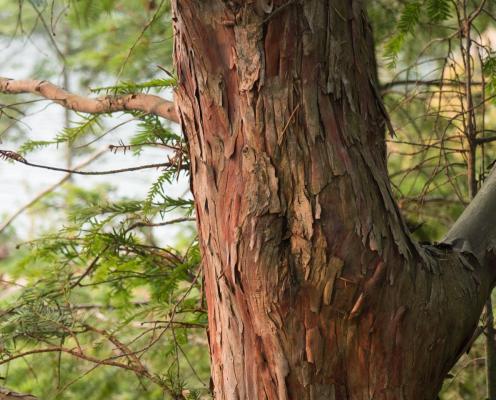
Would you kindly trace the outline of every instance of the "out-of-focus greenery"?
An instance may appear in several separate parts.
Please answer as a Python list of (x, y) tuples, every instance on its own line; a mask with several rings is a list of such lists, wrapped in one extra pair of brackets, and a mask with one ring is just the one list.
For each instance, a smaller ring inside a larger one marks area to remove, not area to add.
[[(109, 184), (86, 190), (70, 182), (43, 198), (29, 210), (34, 225), (43, 226), (43, 236), (34, 238), (17, 237), (12, 226), (2, 234), (2, 251), (11, 254), (1, 262), (0, 371), (3, 385), (47, 399), (123, 399), (206, 398), (209, 394), (209, 365), (206, 334), (207, 319), (203, 299), (199, 251), (193, 221), (193, 205), (189, 195), (179, 198), (169, 195), (168, 188), (189, 167), (186, 147), (181, 135), (157, 117), (132, 112), (127, 116), (136, 123), (132, 137), (115, 141), (113, 151), (138, 157), (150, 148), (160, 148), (171, 165), (162, 169), (158, 180), (149, 182), (149, 191), (136, 199), (117, 197)], [(10, 41), (14, 47), (33, 42), (47, 53), (32, 68), (32, 78), (51, 80), (83, 94), (100, 95), (150, 91), (166, 96), (176, 82), (169, 70), (171, 65), (172, 31), (169, 3), (165, 1), (20, 1), (0, 0), (1, 30), (4, 45)], [(20, 123), (1, 135), (7, 144), (18, 143), (18, 153), (28, 157), (35, 151), (54, 152), (70, 145), (73, 160), (99, 147), (98, 139), (105, 136), (117, 123), (107, 116), (85, 116), (72, 113), (68, 124), (47, 141), (31, 137)], [(175, 237), (165, 242), (156, 226), (168, 224), (181, 227)], [(28, 103), (17, 106), (20, 111), (5, 109), (17, 119), (32, 106)], [(3, 130), (13, 120), (1, 118)], [(1, 102), (12, 103), (6, 96)]]
[[(47, 399), (119, 399), (208, 398), (209, 366), (206, 333), (206, 317), (196, 232), (189, 218), (195, 215), (189, 195), (176, 199), (165, 190), (188, 166), (187, 148), (180, 134), (158, 118), (136, 113), (127, 114), (139, 124), (133, 137), (113, 149), (140, 157), (144, 148), (157, 147), (166, 150), (171, 164), (140, 198), (116, 198), (110, 186), (99, 186), (89, 190), (69, 183), (39, 201), (31, 211), (33, 223), (45, 226), (44, 237), (28, 241), (11, 227), (0, 236), (10, 255), (1, 261), (0, 372), (6, 386)], [(463, 3), (468, 14), (477, 12), (478, 4), (440, 0), (380, 0), (369, 2), (369, 13), (375, 36), (382, 93), (397, 136), (388, 139), (388, 159), (393, 189), (407, 221), (420, 241), (439, 241), (469, 200), (467, 180), (468, 157), (467, 116), (467, 66), (464, 61)], [(33, 78), (64, 81), (81, 94), (91, 88), (100, 94), (140, 91), (168, 94), (175, 83), (171, 70), (172, 26), (168, 0), (0, 0), (0, 33), (4, 43), (37, 40), (48, 49), (49, 57), (41, 58), (32, 69)], [(71, 115), (71, 124), (53, 135), (53, 140), (18, 139), (27, 133), (16, 121), (31, 105), (17, 105), (18, 110), (2, 109), (0, 138), (18, 144), (18, 152), (24, 155), (39, 151), (55, 151), (58, 146), (70, 146), (73, 159), (92, 150), (114, 125), (108, 116)], [(490, 137), (496, 111), (491, 97), (496, 93), (496, 58), (489, 42), (496, 34), (492, 27), (496, 4), (488, 1), (472, 21), (472, 34), (477, 41), (470, 66), (474, 107), (473, 112), (478, 138)], [(442, 398), (446, 400), (485, 398), (484, 352), (481, 339), (477, 341), (447, 378)], [(476, 178), (480, 185), (495, 154), (494, 144), (476, 145)], [(178, 223), (182, 227), (173, 242), (165, 245), (152, 224)], [(36, 353), (4, 362), (26, 352), (64, 347), (65, 352)]]

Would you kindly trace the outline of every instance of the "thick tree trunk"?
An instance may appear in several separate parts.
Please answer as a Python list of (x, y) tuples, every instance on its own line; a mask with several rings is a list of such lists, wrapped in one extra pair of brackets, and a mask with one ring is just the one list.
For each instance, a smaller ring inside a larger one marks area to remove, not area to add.
[(181, 122), (190, 144), (192, 187), (196, 202), (209, 313), (209, 332), (213, 382), (217, 399), (433, 399), (474, 330), (494, 277), (483, 255), (479, 266), (475, 254), (462, 255), (446, 246), (422, 248), (412, 241), (393, 199), (387, 177), (384, 137), (386, 115), (376, 90), (376, 70), (372, 37), (360, 0), (338, 0), (272, 1), (174, 0), (173, 4), (175, 29), (175, 55), (179, 84), (176, 95)]

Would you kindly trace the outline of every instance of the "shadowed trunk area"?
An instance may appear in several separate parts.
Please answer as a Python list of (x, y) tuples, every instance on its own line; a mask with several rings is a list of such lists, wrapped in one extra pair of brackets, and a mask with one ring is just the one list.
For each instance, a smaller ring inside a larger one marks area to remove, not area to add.
[(213, 381), (216, 399), (354, 399), (434, 399), (445, 376), (460, 355), (475, 328), (493, 280), (487, 257), (453, 250), (451, 244), (422, 248), (412, 241), (393, 199), (387, 175), (384, 135), (387, 117), (376, 87), (376, 69), (372, 36), (361, 1), (340, 0), (270, 1), (174, 0), (175, 58), (179, 82), (176, 95), (182, 127), (188, 139), (191, 158), (192, 188), (196, 203), (209, 315), (209, 334)]

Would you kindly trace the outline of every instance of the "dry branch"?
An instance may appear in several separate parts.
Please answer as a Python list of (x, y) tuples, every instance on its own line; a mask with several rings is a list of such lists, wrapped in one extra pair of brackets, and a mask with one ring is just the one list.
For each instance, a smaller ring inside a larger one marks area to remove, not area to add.
[[(53, 191), (64, 183), (69, 180), (73, 173), (68, 172), (63, 178), (49, 187), (45, 189), (37, 195), (30, 201), (17, 210), (12, 214), (8, 218), (4, 223), (0, 225), (0, 233), (2, 233), (17, 217), (36, 203), (42, 198)], [(76, 166), (75, 171), (86, 166), (98, 158), (106, 152), (108, 148), (103, 148), (95, 153), (89, 158)]]
[(5, 388), (0, 388), (0, 400), (14, 400), (12, 399), (21, 400), (36, 400), (36, 397), (33, 396), (28, 394), (21, 394), (10, 390)]
[(91, 176), (100, 175), (109, 175), (136, 171), (146, 169), (173, 167), (175, 164), (171, 162), (147, 164), (134, 167), (101, 171), (83, 171), (74, 169), (62, 168), (39, 164), (30, 162), (16, 152), (0, 149), (0, 159), (15, 161), (31, 167), (66, 173), (71, 174)]
[(109, 113), (121, 111), (140, 111), (162, 117), (176, 123), (179, 122), (174, 103), (155, 95), (139, 93), (135, 94), (117, 95), (108, 95), (96, 98), (90, 98), (71, 93), (47, 81), (41, 80), (16, 80), (0, 77), (0, 93), (10, 94), (31, 93), (52, 101), (68, 109), (80, 112), (92, 114)]

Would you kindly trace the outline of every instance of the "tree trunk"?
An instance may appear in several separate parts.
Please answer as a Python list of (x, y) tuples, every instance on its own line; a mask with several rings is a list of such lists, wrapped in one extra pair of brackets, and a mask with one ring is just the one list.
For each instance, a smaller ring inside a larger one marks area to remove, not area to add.
[(176, 95), (181, 122), (190, 147), (192, 188), (196, 203), (209, 315), (209, 335), (214, 390), (217, 399), (338, 399), (435, 399), (445, 376), (469, 341), (494, 279), (489, 260), (490, 251), (462, 254), (458, 243), (465, 243), (463, 229), (456, 230), (444, 246), (422, 248), (412, 241), (391, 194), (386, 167), (384, 132), (388, 120), (377, 92), (373, 40), (361, 0), (244, 0), (174, 0), (175, 58), (179, 82)]

